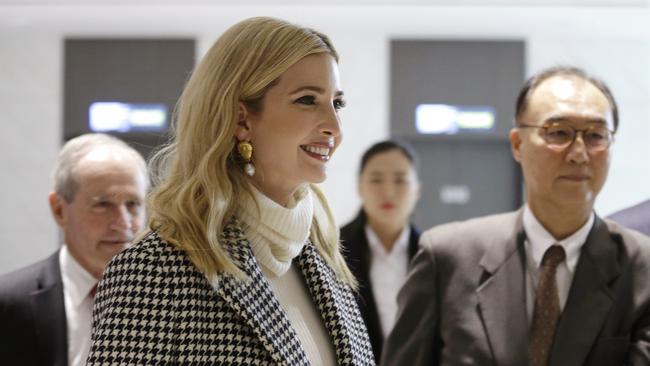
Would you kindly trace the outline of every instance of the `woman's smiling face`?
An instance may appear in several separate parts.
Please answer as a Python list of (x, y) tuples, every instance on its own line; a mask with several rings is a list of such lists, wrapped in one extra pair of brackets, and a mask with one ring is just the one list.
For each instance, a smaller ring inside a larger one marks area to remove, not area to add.
[(259, 189), (268, 196), (280, 203), (290, 196), (297, 187), (306, 183), (319, 183), (325, 180), (327, 163), (340, 143), (342, 137), (338, 112), (344, 105), (337, 64), (335, 60), (330, 54), (322, 53), (307, 56), (297, 62), (281, 75), (277, 81), (266, 93), (262, 101), (259, 113), (255, 113), (249, 110), (245, 112), (245, 122), (240, 122), (236, 134), (239, 141), (250, 141), (253, 147), (253, 162), (257, 171), (252, 178)]

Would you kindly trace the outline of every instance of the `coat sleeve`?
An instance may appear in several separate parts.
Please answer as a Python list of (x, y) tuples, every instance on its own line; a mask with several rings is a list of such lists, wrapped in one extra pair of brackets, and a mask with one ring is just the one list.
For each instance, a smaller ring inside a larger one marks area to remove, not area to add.
[(642, 319), (639, 322), (637, 331), (633, 335), (633, 343), (628, 355), (627, 365), (640, 366), (650, 365), (650, 309), (646, 309)]
[(634, 301), (639, 303), (637, 306), (642, 309), (639, 317), (636, 321), (631, 334), (631, 345), (628, 351), (626, 365), (641, 366), (645, 366), (650, 365), (650, 290), (648, 289), (647, 280), (650, 276), (650, 256), (648, 253), (650, 250), (650, 241), (646, 240), (646, 242), (641, 243), (646, 245), (645, 255), (641, 261), (637, 264), (640, 287), (635, 290)]
[(383, 366), (414, 365), (437, 365), (439, 357), (436, 353), (439, 348), (437, 331), (439, 324), (438, 307), (436, 297), (436, 268), (433, 252), (426, 245), (422, 245), (412, 262), (407, 280), (398, 295), (398, 304), (399, 308), (396, 323), (385, 343), (381, 358)]
[(107, 268), (100, 283), (93, 310), (93, 326), (91, 347), (86, 365), (170, 365), (175, 363), (178, 338), (178, 327), (176, 323), (176, 307), (174, 303), (174, 283), (172, 271), (159, 254), (140, 248), (131, 248), (117, 255)]
[[(50, 350), (45, 354), (44, 350), (38, 348), (34, 309), (30, 292), (37, 291), (35, 278), (27, 282), (28, 274), (24, 271), (1, 275), (0, 278), (0, 361), (1, 365), (22, 365), (37, 364), (39, 359), (52, 359)], [(59, 314), (55, 314), (53, 308), (49, 307), (51, 318), (56, 319)], [(61, 322), (65, 327), (65, 313)], [(32, 281), (32, 285), (27, 284)], [(53, 349), (55, 344), (51, 344)]]

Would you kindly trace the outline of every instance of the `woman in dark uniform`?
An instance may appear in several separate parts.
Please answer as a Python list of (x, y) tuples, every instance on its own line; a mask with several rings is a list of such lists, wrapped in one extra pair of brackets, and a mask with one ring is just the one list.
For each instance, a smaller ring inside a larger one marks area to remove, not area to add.
[(420, 196), (420, 184), (417, 172), (417, 157), (409, 146), (392, 140), (377, 143), (369, 148), (362, 157), (359, 171), (358, 190), (362, 200), (362, 208), (356, 218), (341, 229), (341, 238), (347, 263), (359, 283), (357, 301), (368, 330), (375, 358), (379, 362), (384, 338), (392, 328), (397, 310), (397, 293), (406, 279), (408, 263), (416, 251), (420, 233), (410, 222), (410, 217)]

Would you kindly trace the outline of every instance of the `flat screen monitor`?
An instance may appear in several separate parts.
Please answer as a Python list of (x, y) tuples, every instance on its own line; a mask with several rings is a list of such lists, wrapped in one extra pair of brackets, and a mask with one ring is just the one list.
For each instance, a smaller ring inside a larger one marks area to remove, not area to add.
[(126, 103), (113, 101), (111, 102), (92, 102), (89, 108), (89, 128), (91, 132), (110, 133), (155, 132), (161, 132), (166, 130), (168, 123), (168, 109), (166, 105), (162, 103)]
[(415, 117), (415, 128), (418, 134), (442, 134), (453, 135), (466, 132), (482, 134), (491, 133), (495, 130), (496, 116), (496, 111), (494, 107), (488, 106), (475, 106), (461, 105), (439, 104), (420, 104), (416, 106)]

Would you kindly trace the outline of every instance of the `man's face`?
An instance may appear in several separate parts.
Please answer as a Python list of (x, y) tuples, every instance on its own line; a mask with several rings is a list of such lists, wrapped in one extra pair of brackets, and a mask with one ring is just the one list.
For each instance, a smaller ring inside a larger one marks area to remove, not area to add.
[(136, 233), (143, 227), (145, 214), (144, 199), (147, 187), (146, 179), (133, 157), (108, 147), (100, 147), (93, 150), (81, 159), (73, 170), (73, 175), (77, 186), (77, 190), (71, 202), (67, 202), (55, 192), (51, 193), (49, 198), (52, 211), (57, 222), (64, 232), (65, 242), (72, 256), (88, 271), (98, 279), (110, 259), (129, 244)]
[[(576, 208), (590, 211), (606, 179), (610, 161), (609, 148), (602, 151), (590, 151), (585, 144), (582, 133), (578, 133), (573, 143), (564, 149), (553, 149), (546, 145), (543, 128), (515, 128), (509, 133), (514, 157), (521, 165), (526, 186), (528, 202), (534, 208), (548, 207), (565, 208)], [(564, 124), (579, 130), (592, 126), (606, 126), (610, 131), (614, 130), (611, 105), (605, 95), (588, 81), (573, 76), (554, 76), (542, 82), (531, 94), (528, 106), (518, 122), (525, 125), (541, 126), (552, 124)]]

